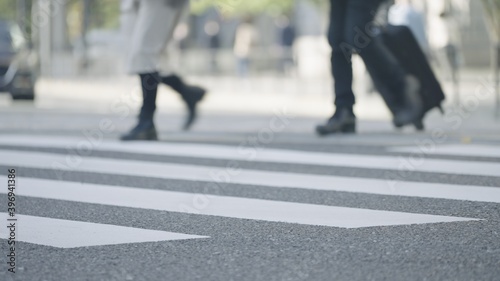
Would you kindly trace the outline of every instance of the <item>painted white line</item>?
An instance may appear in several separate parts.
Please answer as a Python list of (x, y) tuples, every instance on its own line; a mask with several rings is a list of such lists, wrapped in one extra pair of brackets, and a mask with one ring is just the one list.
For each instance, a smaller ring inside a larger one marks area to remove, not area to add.
[(221, 196), (209, 196), (197, 194), (124, 187), (46, 180), (23, 178), (18, 187), (18, 195), (25, 196), (97, 204), (195, 214), (234, 218), (324, 226), (347, 228), (353, 228), (418, 224), (448, 222), (472, 221), (477, 219), (442, 216), (350, 208), (277, 201)]
[(477, 157), (500, 158), (500, 146), (484, 145), (460, 144), (456, 144), (454, 145), (446, 145), (436, 146), (432, 148), (419, 148), (414, 146), (412, 147), (397, 147), (389, 148), (388, 151), (395, 152), (403, 152), (423, 154), (436, 155), (466, 156)]
[(308, 152), (273, 149), (263, 149), (257, 150), (250, 146), (233, 147), (229, 146), (191, 144), (178, 144), (139, 142), (98, 141), (98, 139), (93, 143), (85, 138), (44, 137), (22, 136), (0, 136), (0, 144), (10, 145), (42, 147), (63, 148), (69, 147), (70, 151), (74, 151), (90, 149), (101, 151), (109, 151), (190, 157), (263, 162), (334, 166), (359, 168), (380, 169), (410, 171), (468, 175), (491, 176), (500, 177), (500, 163), (473, 161), (426, 159), (422, 161), (402, 157), (386, 156), (378, 156)]
[(66, 171), (73, 171), (135, 176), (207, 182), (205, 187), (212, 188), (217, 187), (217, 185), (240, 184), (288, 188), (294, 188), (351, 192), (397, 196), (404, 196), (487, 202), (500, 203), (500, 188), (475, 186), (412, 182), (398, 181), (398, 175), (394, 174), (395, 178), (386, 179), (369, 179), (277, 172), (273, 172), (213, 167), (125, 160), (87, 157), (75, 162), (74, 158), (59, 154), (0, 150), (0, 165), (6, 165), (10, 167), (22, 167), (52, 169), (56, 177), (61, 178)]
[[(16, 240), (18, 241), (61, 248), (72, 248), (93, 246), (112, 245), (131, 243), (156, 242), (163, 241), (210, 238), (206, 236), (200, 236), (152, 230), (86, 222), (65, 220), (41, 217), (22, 215), (16, 215), (17, 220), (16, 225)], [(11, 232), (2, 230), (2, 239), (7, 239)], [(8, 213), (0, 213), (3, 222), (7, 222)]]

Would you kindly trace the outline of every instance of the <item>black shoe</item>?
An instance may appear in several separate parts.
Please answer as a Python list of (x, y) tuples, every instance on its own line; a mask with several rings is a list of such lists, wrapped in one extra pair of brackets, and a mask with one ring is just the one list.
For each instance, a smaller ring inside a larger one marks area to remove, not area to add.
[(181, 94), (186, 104), (188, 111), (188, 115), (182, 130), (189, 130), (196, 119), (197, 113), (196, 107), (198, 103), (202, 100), (206, 93), (206, 90), (200, 87), (194, 86), (184, 86)]
[(423, 123), (423, 119), (421, 116), (419, 119), (413, 122), (413, 124), (415, 127), (417, 131), (424, 131), (425, 129), (425, 127)]
[(356, 126), (356, 118), (351, 109), (345, 108), (339, 108), (336, 112), (328, 121), (325, 125), (320, 125), (316, 127), (316, 131), (320, 136), (324, 136), (329, 134), (342, 133), (354, 133)]
[(188, 115), (185, 123), (183, 127), (184, 130), (188, 130), (192, 125), (196, 119), (197, 116), (196, 107), (199, 101), (201, 101), (206, 93), (206, 90), (200, 87), (187, 85), (180, 77), (174, 74), (172, 75), (161, 77), (161, 82), (169, 86), (180, 94), (182, 98), (186, 104), (188, 111)]
[(145, 140), (153, 141), (158, 140), (157, 133), (153, 122), (151, 121), (140, 121), (139, 124), (128, 133), (119, 137), (123, 141)]
[(423, 130), (423, 125), (422, 118), (423, 104), (422, 99), (419, 92), (420, 90), (420, 82), (416, 78), (412, 76), (408, 76), (406, 79), (406, 88), (404, 92), (404, 98), (405, 102), (404, 106), (395, 113), (393, 121), (394, 125), (398, 128), (400, 128), (406, 125), (413, 124), (419, 130)]

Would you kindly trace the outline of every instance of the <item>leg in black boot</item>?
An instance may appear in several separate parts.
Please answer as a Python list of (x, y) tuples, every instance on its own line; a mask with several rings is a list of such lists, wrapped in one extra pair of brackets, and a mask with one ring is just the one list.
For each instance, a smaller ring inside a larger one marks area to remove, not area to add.
[(122, 136), (121, 140), (127, 141), (136, 140), (157, 140), (157, 133), (154, 125), (153, 118), (156, 108), (156, 98), (159, 78), (157, 73), (149, 73), (145, 74), (140, 74), (141, 84), (143, 95), (143, 104), (139, 116), (139, 121), (135, 128), (134, 128), (128, 133)]
[(183, 127), (184, 130), (188, 130), (194, 122), (197, 116), (196, 107), (198, 103), (202, 100), (206, 92), (206, 90), (200, 87), (194, 86), (186, 85), (179, 76), (175, 75), (170, 75), (168, 76), (161, 77), (161, 82), (169, 86), (181, 95), (182, 99), (185, 101), (188, 111), (188, 116), (185, 123)]

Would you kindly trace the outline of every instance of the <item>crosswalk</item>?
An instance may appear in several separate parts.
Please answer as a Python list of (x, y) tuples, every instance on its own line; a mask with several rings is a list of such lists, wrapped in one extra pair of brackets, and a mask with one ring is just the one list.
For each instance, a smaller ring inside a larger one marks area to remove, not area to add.
[[(282, 170), (266, 170), (266, 166), (298, 165), (314, 167), (369, 169), (381, 174), (387, 171), (400, 172), (404, 155), (417, 152), (413, 147), (389, 147), (383, 155), (371, 155), (340, 153), (325, 153), (268, 148), (256, 150), (240, 146), (185, 143), (140, 142), (124, 143), (111, 140), (48, 136), (2, 135), (0, 139), (0, 166), (42, 171), (18, 179), (17, 196), (103, 206), (187, 214), (204, 217), (211, 217), (349, 229), (372, 227), (407, 226), (440, 223), (465, 223), (485, 219), (480, 217), (469, 217), (450, 214), (433, 214), (424, 212), (367, 209), (362, 203), (350, 207), (305, 203), (298, 200), (253, 198), (247, 195), (196, 193), (182, 190), (182, 186), (175, 186), (174, 190), (157, 189), (147, 186), (123, 186), (107, 183), (84, 183), (65, 180), (66, 173), (84, 173), (89, 176), (110, 175), (121, 177), (143, 177), (191, 183), (201, 189), (223, 185), (227, 188), (246, 187), (258, 187), (265, 191), (283, 194), (295, 192), (342, 192), (367, 196), (405, 197), (411, 200), (427, 199), (492, 203), (500, 204), (500, 163), (494, 159), (500, 158), (500, 148), (492, 146), (443, 145), (430, 152), (433, 157), (426, 158), (412, 166), (411, 171), (429, 175), (462, 175), (488, 178), (494, 185), (418, 182), (400, 179), (395, 184), (391, 179), (382, 177), (361, 177), (330, 175)], [(193, 239), (211, 239), (206, 233), (180, 233), (84, 221), (68, 220), (21, 214), (17, 216), (22, 228), (18, 236), (19, 241), (53, 247), (68, 248)], [(222, 167), (218, 164), (196, 164), (197, 159), (227, 161), (230, 167)], [(256, 163), (262, 167), (250, 169), (238, 166), (238, 163)], [(170, 157), (190, 159), (189, 163), (178, 163), (169, 161)], [(460, 160), (450, 159), (443, 156), (460, 156)], [(0, 217), (7, 221), (7, 213), (0, 213)], [(140, 157), (120, 157), (121, 153)], [(1, 188), (0, 194), (7, 194), (7, 188)], [(86, 153), (73, 154), (83, 148)], [(93, 155), (92, 151), (109, 153)], [(147, 157), (164, 156), (160, 160)], [(45, 174), (43, 179), (36, 175)]]
[(430, 147), (425, 149), (416, 147), (403, 147), (393, 148), (389, 151), (400, 152), (420, 153), (425, 152), (426, 154), (435, 155), (462, 156), (470, 156), (490, 158), (500, 158), (500, 147), (492, 145), (460, 145), (455, 144), (451, 145), (442, 145), (438, 147)]
[[(30, 243), (61, 248), (72, 248), (90, 246), (113, 245), (127, 243), (166, 241), (206, 238), (209, 237), (143, 229), (111, 225), (47, 218), (34, 216), (18, 215), (17, 220), (22, 224), (22, 228), (18, 233), (17, 240)], [(0, 216), (6, 221), (8, 217), (8, 213), (0, 213)]]

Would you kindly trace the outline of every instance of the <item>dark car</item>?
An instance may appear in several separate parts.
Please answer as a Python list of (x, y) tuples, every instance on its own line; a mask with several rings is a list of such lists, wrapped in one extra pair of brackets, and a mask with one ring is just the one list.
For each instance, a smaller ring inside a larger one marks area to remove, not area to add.
[(35, 54), (28, 45), (18, 25), (9, 21), (0, 20), (0, 92), (9, 92), (14, 100), (20, 99), (31, 100), (35, 99), (35, 85), (37, 73), (37, 59)]

